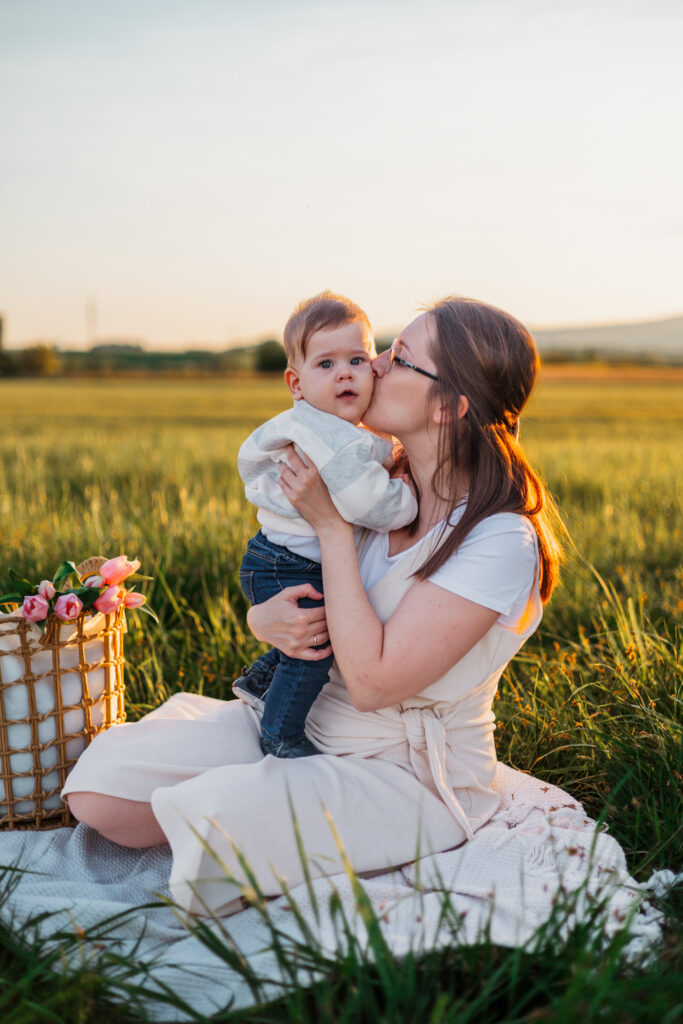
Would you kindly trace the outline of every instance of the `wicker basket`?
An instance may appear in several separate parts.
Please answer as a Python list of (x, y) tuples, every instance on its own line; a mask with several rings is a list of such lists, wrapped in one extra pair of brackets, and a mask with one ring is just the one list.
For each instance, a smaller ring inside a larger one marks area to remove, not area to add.
[[(123, 636), (126, 627), (122, 608), (108, 615), (84, 613), (71, 623), (61, 623), (53, 618), (44, 635), (19, 614), (0, 615), (0, 829), (47, 829), (76, 824), (67, 807), (58, 796), (76, 759), (96, 734), (125, 720)], [(95, 573), (104, 560), (97, 557), (79, 565), (80, 573)]]

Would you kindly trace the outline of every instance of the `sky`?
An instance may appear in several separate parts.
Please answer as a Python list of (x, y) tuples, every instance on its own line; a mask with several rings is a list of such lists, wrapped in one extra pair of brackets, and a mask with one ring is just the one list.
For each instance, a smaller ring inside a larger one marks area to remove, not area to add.
[(219, 347), (278, 335), (296, 302), (327, 287), (349, 295), (366, 309), (379, 335), (409, 322), (421, 305), (450, 294), (466, 294), (500, 305), (533, 326), (664, 317), (683, 313), (683, 60), (683, 0), (336, 0), (0, 0), (0, 308), (8, 348), (40, 339), (77, 349), (101, 340), (140, 340), (152, 347)]

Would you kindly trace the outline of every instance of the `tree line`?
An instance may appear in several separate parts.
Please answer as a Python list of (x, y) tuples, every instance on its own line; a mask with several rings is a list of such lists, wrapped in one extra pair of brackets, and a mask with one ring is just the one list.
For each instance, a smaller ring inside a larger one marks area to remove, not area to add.
[[(288, 364), (282, 343), (276, 339), (267, 339), (257, 344), (216, 352), (209, 350), (188, 350), (176, 352), (147, 350), (139, 345), (111, 344), (98, 345), (85, 352), (62, 350), (52, 345), (42, 343), (32, 345), (20, 350), (7, 350), (0, 348), (0, 378), (20, 377), (117, 376), (197, 376), (243, 374), (281, 374)], [(659, 358), (645, 352), (635, 355), (601, 351), (597, 349), (559, 347), (542, 351), (543, 363), (593, 363), (654, 365), (680, 365), (680, 360)], [(379, 353), (389, 347), (392, 338), (377, 338), (376, 344)]]
[(258, 344), (216, 352), (207, 350), (189, 350), (178, 352), (164, 352), (147, 350), (137, 345), (101, 345), (84, 352), (61, 350), (52, 345), (40, 343), (18, 350), (0, 350), (0, 377), (104, 376), (126, 374), (198, 375), (240, 373), (282, 373), (287, 365), (284, 349), (279, 340), (267, 339)]

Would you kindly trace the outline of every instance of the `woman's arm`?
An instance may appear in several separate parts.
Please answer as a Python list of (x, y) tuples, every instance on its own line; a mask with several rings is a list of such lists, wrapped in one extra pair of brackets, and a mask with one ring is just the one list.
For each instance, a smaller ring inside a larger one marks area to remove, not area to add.
[(337, 513), (317, 472), (293, 454), (289, 467), (283, 464), (281, 475), (283, 490), (292, 503), (317, 529), (321, 547), (323, 574), (326, 583), (325, 604), (329, 632), (336, 659), (354, 705), (364, 711), (386, 707), (408, 700), (437, 680), (478, 642), (498, 619), (498, 612), (456, 595), (428, 581), (418, 582), (407, 593), (389, 620), (382, 625), (371, 606), (360, 578), (352, 529)]

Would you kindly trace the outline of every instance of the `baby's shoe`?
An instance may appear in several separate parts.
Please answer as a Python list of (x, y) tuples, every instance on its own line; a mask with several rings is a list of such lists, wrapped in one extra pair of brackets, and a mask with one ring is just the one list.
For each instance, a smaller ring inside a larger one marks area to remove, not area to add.
[(241, 676), (233, 682), (232, 689), (234, 694), (250, 706), (263, 713), (265, 696), (269, 687), (275, 669), (268, 664), (264, 665), (258, 660), (251, 665), (243, 667)]
[(280, 758), (296, 758), (309, 756), (321, 753), (305, 735), (293, 740), (288, 740), (270, 737), (262, 733), (260, 741), (261, 748), (264, 754), (271, 754)]

